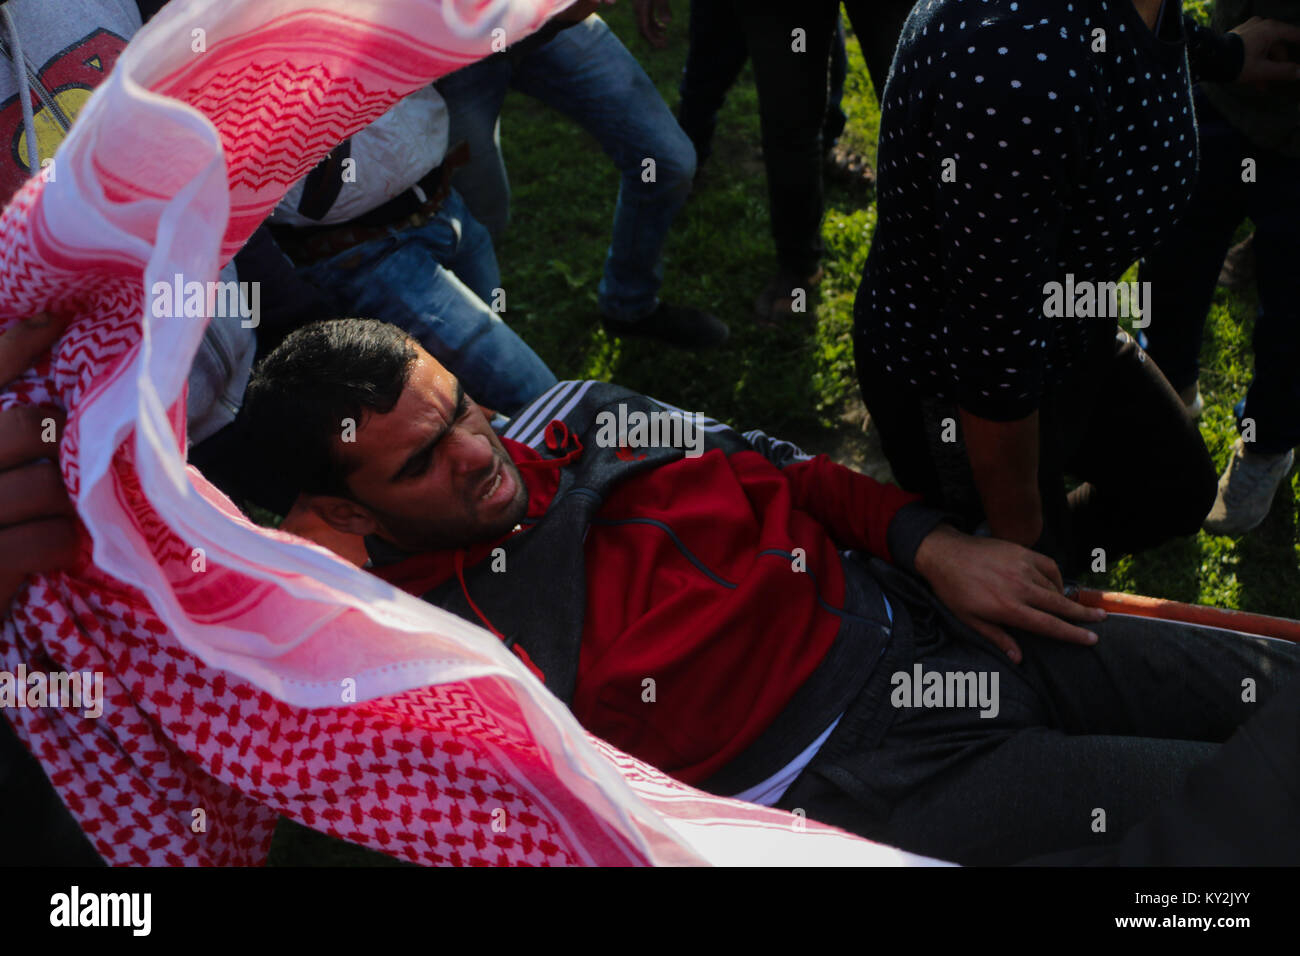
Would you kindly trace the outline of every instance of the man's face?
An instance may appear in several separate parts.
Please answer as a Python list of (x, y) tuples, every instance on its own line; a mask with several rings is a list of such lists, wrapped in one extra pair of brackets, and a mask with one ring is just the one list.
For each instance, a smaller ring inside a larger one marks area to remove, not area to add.
[[(417, 347), (418, 358), (396, 406), (386, 414), (368, 413), (358, 425), (355, 443), (336, 439), (335, 452), (354, 467), (346, 481), (359, 507), (360, 532), (376, 534), (404, 549), (418, 551), (462, 547), (506, 534), (525, 514), (529, 497), (519, 472), (482, 411), (461, 389), (459, 382), (428, 353)], [(364, 527), (367, 517), (374, 527)]]

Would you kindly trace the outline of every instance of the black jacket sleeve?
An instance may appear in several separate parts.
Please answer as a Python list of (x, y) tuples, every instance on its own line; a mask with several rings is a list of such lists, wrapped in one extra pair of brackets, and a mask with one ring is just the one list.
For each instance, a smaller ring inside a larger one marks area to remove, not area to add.
[(1245, 56), (1244, 43), (1239, 35), (1232, 33), (1221, 33), (1197, 23), (1189, 16), (1184, 16), (1184, 22), (1187, 35), (1189, 66), (1193, 81), (1204, 80), (1229, 83), (1235, 80), (1243, 68)]

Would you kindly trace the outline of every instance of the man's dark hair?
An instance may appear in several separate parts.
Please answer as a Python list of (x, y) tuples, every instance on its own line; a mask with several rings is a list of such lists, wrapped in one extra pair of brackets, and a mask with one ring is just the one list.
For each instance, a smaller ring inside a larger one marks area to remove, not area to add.
[(351, 419), (359, 430), (367, 412), (387, 413), (397, 404), (417, 357), (415, 342), (403, 331), (382, 321), (352, 318), (315, 322), (291, 333), (256, 367), (246, 392), (245, 407), (251, 438), (264, 467), (273, 469), (282, 483), (302, 492), (352, 498), (346, 482), (349, 469), (336, 453), (333, 444), (343, 434), (345, 419)]

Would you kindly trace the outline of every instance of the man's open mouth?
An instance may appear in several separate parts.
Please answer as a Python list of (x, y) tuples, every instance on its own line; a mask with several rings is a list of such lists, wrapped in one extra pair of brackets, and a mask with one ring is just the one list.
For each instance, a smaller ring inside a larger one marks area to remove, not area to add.
[(517, 483), (506, 462), (498, 459), (494, 473), (486, 479), (478, 491), (477, 502), (480, 507), (486, 507), (492, 509), (505, 504), (517, 493)]
[(487, 481), (485, 490), (479, 497), (481, 501), (488, 501), (499, 488), (503, 480), (504, 472), (503, 468), (498, 467), (497, 471), (493, 477)]

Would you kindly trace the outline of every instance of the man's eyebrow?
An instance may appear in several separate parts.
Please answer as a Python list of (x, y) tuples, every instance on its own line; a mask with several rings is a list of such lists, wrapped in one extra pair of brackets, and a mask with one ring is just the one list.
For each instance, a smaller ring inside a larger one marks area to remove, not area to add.
[[(409, 456), (392, 476), (389, 481), (398, 481), (415, 467), (422, 459), (431, 454), (436, 446), (445, 436), (451, 427), (450, 423), (440, 429), (424, 444)], [(456, 397), (453, 415), (453, 420), (458, 417), (463, 408), (466, 396), (461, 381), (456, 379)]]

